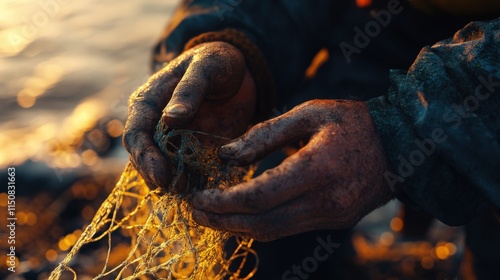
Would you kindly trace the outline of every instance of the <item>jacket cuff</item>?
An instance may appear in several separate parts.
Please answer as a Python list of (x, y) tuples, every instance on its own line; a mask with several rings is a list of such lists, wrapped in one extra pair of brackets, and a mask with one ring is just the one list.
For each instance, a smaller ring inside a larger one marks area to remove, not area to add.
[(416, 123), (411, 120), (417, 116), (413, 107), (420, 103), (411, 93), (416, 91), (410, 79), (400, 71), (392, 70), (391, 75), (392, 85), (385, 96), (372, 99), (366, 102), (387, 158), (390, 170), (385, 173), (384, 177), (391, 190), (395, 191), (398, 199), (404, 202), (422, 209), (448, 225), (461, 225), (467, 223), (480, 211), (484, 209), (485, 201), (478, 191), (471, 187), (462, 174), (449, 166), (447, 161), (442, 158), (442, 146), (446, 139), (446, 132), (442, 129), (433, 129), (426, 135), (420, 136), (415, 129)]
[(411, 127), (404, 117), (399, 111), (395, 105), (390, 102), (388, 96), (383, 96), (366, 101), (366, 103), (380, 139), (388, 162), (389, 170), (385, 172), (384, 179), (397, 199), (409, 206), (413, 208), (420, 209), (425, 208), (418, 202), (425, 201), (418, 192), (418, 190), (412, 190), (405, 186), (406, 181), (413, 175), (414, 170), (412, 165), (409, 161), (407, 165), (403, 164), (408, 161), (401, 155), (407, 155), (411, 152), (412, 148), (404, 143), (411, 143), (418, 136), (409, 128)]
[(199, 44), (218, 41), (228, 43), (239, 49), (244, 55), (246, 62), (255, 82), (257, 94), (257, 106), (254, 121), (259, 122), (267, 118), (270, 114), (275, 102), (275, 84), (271, 72), (263, 55), (259, 48), (242, 32), (235, 29), (225, 29), (221, 31), (204, 33), (193, 38), (185, 45), (184, 51), (190, 49)]

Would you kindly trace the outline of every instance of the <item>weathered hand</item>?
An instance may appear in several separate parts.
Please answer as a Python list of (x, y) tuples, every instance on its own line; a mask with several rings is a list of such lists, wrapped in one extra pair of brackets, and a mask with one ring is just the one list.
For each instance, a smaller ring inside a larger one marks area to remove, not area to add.
[(280, 148), (297, 140), (310, 138), (308, 144), (274, 168), (267, 171), (252, 180), (224, 190), (212, 189), (195, 193), (193, 219), (201, 225), (222, 229), (240, 235), (249, 236), (262, 241), (267, 241), (303, 232), (320, 229), (335, 229), (352, 227), (364, 216), (373, 210), (389, 201), (394, 195), (385, 182), (383, 175), (387, 168), (385, 156), (367, 108), (363, 102), (323, 100), (304, 103), (284, 115), (256, 125), (241, 137), (220, 148), (219, 156), (226, 161), (233, 160), (241, 164), (251, 163)]
[[(170, 128), (186, 128), (231, 138), (241, 135), (248, 127), (254, 115), (256, 99), (256, 92), (253, 78), (248, 70), (242, 53), (232, 45), (221, 42), (214, 42), (201, 44), (183, 53), (154, 75), (130, 97), (129, 113), (124, 132), (123, 142), (125, 147), (131, 155), (131, 161), (150, 187), (167, 187), (172, 178), (168, 162), (154, 142), (153, 137), (156, 126), (161, 117)], [(205, 145), (220, 145), (220, 143), (208, 138), (203, 140)]]

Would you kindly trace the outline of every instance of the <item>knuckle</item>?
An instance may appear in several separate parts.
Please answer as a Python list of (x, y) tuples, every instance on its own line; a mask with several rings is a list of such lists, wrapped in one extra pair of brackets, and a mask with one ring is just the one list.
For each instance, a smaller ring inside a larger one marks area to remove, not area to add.
[(130, 152), (133, 147), (133, 139), (135, 134), (133, 130), (127, 127), (125, 127), (122, 137), (122, 143), (126, 150)]
[(251, 147), (254, 141), (261, 141), (266, 139), (270, 139), (270, 138), (275, 130), (275, 128), (276, 120), (268, 120), (261, 123), (256, 124), (255, 126), (250, 129), (247, 133), (243, 135), (242, 140), (243, 140), (246, 147)]
[(136, 148), (134, 155), (133, 155), (139, 163), (144, 162), (147, 158), (148, 153), (148, 149), (142, 148), (138, 148), (137, 150)]
[(153, 150), (153, 147), (147, 145), (147, 143), (144, 143), (143, 137), (141, 137), (143, 133), (135, 129), (128, 128), (123, 134), (122, 141), (126, 149), (135, 160), (139, 163), (143, 162), (147, 159), (147, 155)]

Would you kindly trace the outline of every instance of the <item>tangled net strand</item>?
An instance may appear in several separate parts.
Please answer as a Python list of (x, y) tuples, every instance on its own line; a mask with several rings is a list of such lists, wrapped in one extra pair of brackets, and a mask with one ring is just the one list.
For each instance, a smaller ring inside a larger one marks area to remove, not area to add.
[[(131, 163), (127, 165), (117, 185), (100, 207), (91, 222), (86, 228), (68, 254), (52, 272), (49, 279), (59, 279), (63, 276), (69, 276), (65, 271), (71, 272), (74, 280), (82, 273), (92, 273), (95, 279), (250, 279), (256, 271), (258, 263), (257, 253), (251, 248), (253, 240), (247, 238), (237, 237), (237, 246), (232, 255), (224, 257), (223, 246), (231, 234), (198, 225), (191, 218), (192, 209), (190, 202), (193, 191), (204, 188), (227, 188), (250, 178), (253, 171), (244, 168), (224, 165), (217, 156), (215, 149), (203, 147), (195, 135), (203, 133), (186, 130), (169, 130), (159, 123), (155, 137), (156, 142), (172, 164), (173, 181), (169, 188), (172, 189), (183, 175), (187, 186), (182, 194), (165, 193), (161, 189), (150, 190)], [(84, 245), (92, 244), (98, 247), (95, 261), (102, 264), (101, 268), (89, 266), (84, 268), (74, 260)], [(249, 258), (254, 258), (255, 265), (244, 276), (242, 271)]]

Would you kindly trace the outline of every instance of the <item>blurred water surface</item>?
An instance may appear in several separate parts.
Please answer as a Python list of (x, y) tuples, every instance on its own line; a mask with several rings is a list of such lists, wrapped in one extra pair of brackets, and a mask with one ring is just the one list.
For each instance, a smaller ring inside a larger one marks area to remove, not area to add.
[(0, 125), (0, 165), (2, 169), (8, 166), (20, 164), (26, 160), (45, 161), (53, 168), (77, 167), (83, 163), (79, 154), (60, 157), (63, 153), (54, 153), (54, 141), (59, 147), (68, 144), (94, 125), (104, 116), (114, 116), (121, 123), (115, 123), (115, 135), (125, 119), (127, 97), (146, 80), (149, 74), (148, 62), (152, 45), (162, 31), (178, 1), (174, 0), (139, 0), (131, 1), (95, 0), (80, 1), (64, 0), (1, 0), (0, 5)]

